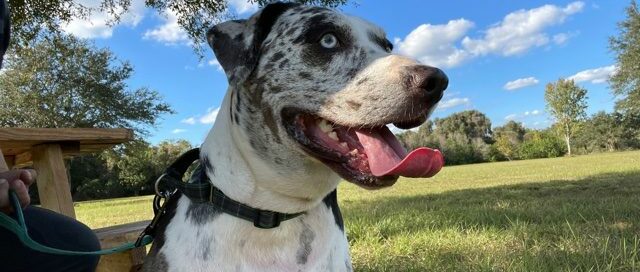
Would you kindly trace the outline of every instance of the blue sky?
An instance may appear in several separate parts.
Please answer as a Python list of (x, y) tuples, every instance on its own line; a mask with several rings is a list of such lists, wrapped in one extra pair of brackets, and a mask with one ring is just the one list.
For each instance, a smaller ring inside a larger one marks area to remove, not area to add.
[[(615, 70), (614, 56), (608, 49), (608, 37), (617, 33), (616, 23), (624, 19), (624, 9), (630, 2), (625, 0), (579, 1), (505, 1), (501, 0), (465, 1), (386, 1), (358, 0), (340, 8), (343, 12), (361, 17), (381, 26), (395, 45), (395, 52), (413, 57), (429, 65), (440, 67), (449, 75), (450, 85), (434, 116), (443, 117), (458, 111), (476, 109), (488, 115), (495, 127), (509, 120), (523, 122), (527, 127), (540, 128), (549, 126), (551, 120), (545, 111), (544, 85), (560, 78), (572, 78), (589, 91), (589, 112), (611, 111), (615, 100), (606, 81)], [(168, 139), (186, 139), (199, 146), (211, 127), (227, 86), (226, 79), (209, 50), (203, 62), (194, 54), (184, 33), (180, 30), (171, 14), (164, 16), (145, 9), (141, 0), (133, 0), (133, 8), (120, 24), (112, 28), (105, 27), (105, 15), (95, 14), (87, 21), (73, 22), (64, 28), (67, 32), (93, 40), (98, 46), (110, 48), (120, 60), (126, 60), (134, 65), (135, 73), (128, 83), (131, 88), (148, 87), (158, 91), (177, 113), (163, 116), (157, 129), (152, 129), (148, 140), (153, 143)], [(248, 16), (258, 8), (241, 0), (229, 0), (231, 8), (240, 18)]]

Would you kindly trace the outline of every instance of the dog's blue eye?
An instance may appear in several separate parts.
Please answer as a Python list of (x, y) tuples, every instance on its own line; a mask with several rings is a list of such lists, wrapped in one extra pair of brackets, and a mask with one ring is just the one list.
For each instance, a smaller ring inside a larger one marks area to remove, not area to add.
[(323, 35), (321, 39), (320, 40), (320, 45), (325, 48), (331, 49), (337, 47), (338, 45), (338, 40), (334, 34), (329, 33), (324, 35)]

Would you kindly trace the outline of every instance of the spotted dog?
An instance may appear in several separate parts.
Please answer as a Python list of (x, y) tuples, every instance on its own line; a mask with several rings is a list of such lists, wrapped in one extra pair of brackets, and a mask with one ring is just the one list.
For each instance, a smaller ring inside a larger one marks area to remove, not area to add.
[(216, 25), (208, 33), (208, 41), (228, 77), (229, 85), (215, 124), (201, 147), (201, 161), (204, 172), (212, 184), (230, 198), (255, 208), (286, 213), (305, 213), (272, 229), (258, 229), (250, 222), (221, 212), (208, 204), (198, 204), (183, 196), (174, 198), (168, 205), (167, 215), (159, 223), (159, 233), (145, 262), (144, 271), (351, 271), (352, 267), (341, 214), (337, 204), (336, 188), (341, 178), (368, 189), (387, 187), (395, 183), (399, 176), (430, 177), (442, 167), (442, 157), (438, 151), (421, 148), (408, 153), (386, 126), (391, 124), (404, 129), (416, 127), (423, 123), (441, 98), (448, 84), (447, 76), (439, 69), (422, 65), (415, 60), (392, 53), (392, 46), (382, 29), (362, 19), (342, 14), (334, 10), (288, 3), (274, 3), (268, 5), (247, 20), (233, 20)]

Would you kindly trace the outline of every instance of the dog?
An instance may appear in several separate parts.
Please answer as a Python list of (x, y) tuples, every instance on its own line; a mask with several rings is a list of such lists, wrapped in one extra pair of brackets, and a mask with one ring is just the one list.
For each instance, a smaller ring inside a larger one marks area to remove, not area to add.
[(287, 213), (303, 213), (271, 229), (257, 228), (250, 222), (222, 212), (206, 203), (199, 204), (184, 196), (174, 197), (167, 205), (167, 215), (158, 222), (158, 234), (144, 263), (143, 271), (353, 271), (342, 218), (337, 202), (336, 189), (341, 178), (368, 189), (384, 188), (393, 185), (399, 176), (430, 177), (443, 167), (442, 155), (437, 151), (421, 148), (408, 154), (388, 128), (388, 123), (403, 129), (414, 128), (424, 123), (442, 97), (448, 83), (447, 76), (439, 69), (423, 65), (412, 59), (392, 53), (393, 48), (382, 29), (362, 19), (345, 15), (327, 8), (277, 2), (269, 4), (248, 19), (223, 22), (208, 30), (207, 39), (228, 79), (229, 85), (216, 121), (200, 149), (201, 170), (215, 187), (231, 199), (257, 209)]

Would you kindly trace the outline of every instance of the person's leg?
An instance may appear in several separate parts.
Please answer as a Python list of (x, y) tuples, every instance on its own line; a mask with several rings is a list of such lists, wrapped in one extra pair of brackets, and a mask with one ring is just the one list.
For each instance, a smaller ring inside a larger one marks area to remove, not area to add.
[[(73, 219), (42, 208), (28, 207), (24, 211), (25, 219), (30, 237), (34, 240), (44, 245), (61, 249), (77, 251), (93, 251), (100, 250), (100, 244), (92, 230), (83, 224)], [(14, 234), (0, 227), (0, 261), (1, 271), (27, 271), (34, 272), (45, 271), (49, 272), (60, 271), (95, 271), (100, 256), (71, 256), (48, 254), (37, 252), (25, 247)]]

